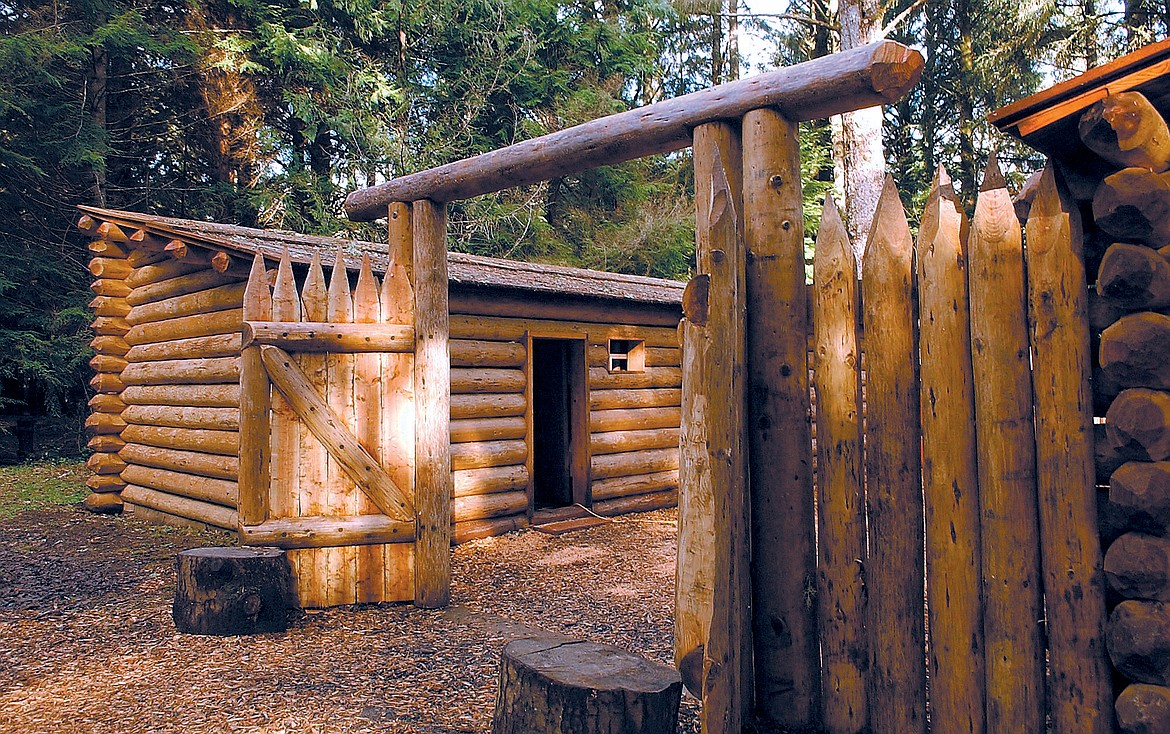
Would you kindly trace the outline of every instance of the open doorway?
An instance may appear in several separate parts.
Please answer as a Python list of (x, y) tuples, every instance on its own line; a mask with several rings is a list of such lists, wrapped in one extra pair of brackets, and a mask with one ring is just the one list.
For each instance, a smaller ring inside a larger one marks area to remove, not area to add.
[(531, 401), (533, 440), (532, 449), (532, 468), (533, 508), (537, 511), (579, 504), (588, 506), (588, 415), (586, 399), (585, 339), (549, 338), (533, 337), (531, 341)]

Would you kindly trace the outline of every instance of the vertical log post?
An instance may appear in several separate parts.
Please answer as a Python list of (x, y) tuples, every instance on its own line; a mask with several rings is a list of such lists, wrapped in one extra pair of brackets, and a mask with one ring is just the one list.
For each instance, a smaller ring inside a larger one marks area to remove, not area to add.
[(927, 585), (929, 596), (931, 720), (942, 723), (951, 731), (984, 732), (985, 675), (981, 596), (979, 512), (966, 255), (967, 220), (957, 204), (950, 177), (940, 166), (923, 213), (916, 250), (920, 321), (921, 421), (923, 437), (923, 480), (926, 514)]
[(1037, 478), (1050, 668), (1049, 699), (1053, 729), (1058, 734), (1077, 732), (1103, 734), (1112, 731), (1112, 683), (1104, 643), (1105, 608), (1104, 585), (1097, 517), (1092, 424), (1092, 396), (1089, 383), (1091, 364), (1087, 315), (1086, 273), (1082, 258), (1081, 224), (1077, 207), (1059, 187), (1051, 164), (1043, 172), (1027, 223), (1027, 266), (1033, 358)]
[(862, 436), (861, 361), (857, 330), (860, 309), (855, 254), (833, 199), (826, 198), (817, 238), (814, 263), (814, 383), (817, 399), (818, 511), (819, 519), (818, 542), (819, 558), (817, 600), (823, 668), (822, 676), (823, 722), (827, 734), (860, 734), (868, 730), (867, 682), (868, 652), (865, 629), (866, 599), (864, 572), (867, 563)]
[(820, 666), (815, 607), (811, 600), (816, 578), (815, 521), (812, 481), (808, 370), (808, 302), (805, 274), (798, 127), (770, 108), (751, 111), (743, 119), (743, 201), (746, 260), (746, 341), (751, 521), (751, 574), (756, 708), (767, 721), (786, 727), (812, 728), (818, 725)]
[[(371, 456), (378, 457), (381, 446), (381, 376), (381, 356), (375, 353), (365, 353), (354, 356), (353, 404), (354, 408), (354, 434)], [(357, 548), (356, 588), (355, 593), (357, 603), (384, 601), (384, 556), (382, 545), (368, 545)], [(354, 323), (374, 324), (379, 321), (381, 311), (377, 278), (373, 275), (368, 254), (363, 254), (357, 282), (353, 293)], [(378, 514), (378, 509), (365, 493), (358, 490), (356, 514)]]
[(987, 731), (1036, 732), (1044, 730), (1044, 650), (1041, 628), (1043, 615), (1040, 590), (1032, 400), (1024, 289), (1022, 234), (1004, 181), (994, 160), (989, 163), (977, 202), (969, 244), (969, 281), (971, 330), (981, 514), (981, 534), (987, 686)]
[[(251, 347), (242, 351), (240, 376), (239, 457), (238, 514), (241, 525), (261, 524), (269, 514), (270, 455), (269, 415), (270, 411), (270, 384), (257, 347)], [(256, 254), (244, 295), (243, 316), (244, 320), (268, 320), (271, 316), (271, 299), (263, 255)]]
[(450, 396), (448, 274), (446, 239), (446, 206), (421, 199), (412, 205), (416, 349), (415, 356), (415, 502), (417, 519), (415, 569), (415, 605), (424, 608), (441, 608), (449, 602), (451, 573), (450, 556), (453, 487), (450, 466)]
[(714, 515), (714, 581), (710, 635), (705, 649), (702, 727), (712, 734), (738, 734), (751, 705), (751, 652), (745, 391), (744, 376), (745, 296), (744, 279), (745, 257), (739, 217), (742, 210), (742, 158), (738, 132), (727, 123), (710, 123), (695, 129), (693, 142), (696, 188), (698, 270), (710, 277), (703, 332), (705, 361), (700, 370), (707, 411), (707, 459), (710, 468)]
[[(328, 405), (337, 416), (348, 425), (353, 426), (354, 406), (354, 354), (326, 353), (326, 364), (328, 378), (326, 394)], [(356, 600), (357, 547), (342, 546), (320, 550), (328, 559), (328, 576), (326, 580), (327, 606), (353, 604)], [(343, 251), (339, 246), (331, 273), (327, 294), (327, 320), (331, 323), (353, 323), (353, 303)], [(358, 491), (355, 484), (341, 469), (337, 461), (330, 459), (328, 473), (327, 506), (323, 514), (327, 516), (356, 515)]]
[[(277, 390), (271, 390), (271, 448), (273, 457), (271, 487), (271, 516), (275, 518), (296, 517), (299, 513), (300, 497), (301, 425), (294, 412)], [(297, 292), (289, 251), (285, 249), (279, 264), (273, 289), (272, 321), (299, 322), (301, 318), (300, 296)], [(300, 565), (302, 556), (295, 552), (287, 552), (287, 556), (293, 573), (294, 588), (299, 585), (295, 581), (301, 578)]]
[[(415, 408), (414, 391), (414, 354), (382, 354), (381, 403), (383, 412), (381, 458), (383, 467), (396, 484), (414, 501)], [(410, 206), (404, 203), (392, 203), (389, 208), (388, 229), (388, 265), (381, 292), (381, 320), (386, 323), (414, 325), (414, 297), (409, 274), (413, 260), (413, 235)], [(405, 601), (414, 599), (414, 547), (410, 542), (384, 545), (385, 582), (385, 601)]]
[(871, 715), (873, 723), (885, 731), (913, 734), (926, 731), (923, 534), (916, 315), (914, 305), (913, 241), (893, 179), (887, 177), (874, 217), (862, 264), (863, 340), (867, 374), (866, 401), (866, 459), (870, 557), (866, 572), (869, 600)]

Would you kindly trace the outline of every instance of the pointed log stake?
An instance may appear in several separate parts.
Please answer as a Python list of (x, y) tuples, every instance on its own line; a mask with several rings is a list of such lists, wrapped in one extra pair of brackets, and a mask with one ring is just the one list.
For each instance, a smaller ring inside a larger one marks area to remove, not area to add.
[(738, 733), (751, 705), (751, 648), (746, 433), (744, 283), (745, 256), (738, 212), (742, 210), (742, 157), (738, 135), (727, 123), (710, 123), (695, 130), (696, 213), (698, 269), (710, 275), (708, 322), (698, 333), (702, 342), (701, 389), (706, 408), (706, 445), (702, 457), (713, 494), (713, 555), (714, 581), (709, 636), (704, 650), (702, 726), (710, 734)]
[(1051, 165), (1042, 178), (1027, 224), (1027, 265), (1035, 409), (1037, 477), (1049, 651), (1049, 705), (1054, 732), (1107, 734), (1112, 731), (1112, 681), (1104, 645), (1105, 607), (1093, 454), (1091, 368), (1080, 215), (1077, 206), (1059, 187)]
[[(388, 354), (383, 356), (382, 397), (382, 441), (381, 454), (383, 466), (409, 496), (414, 497), (414, 399), (413, 346), (410, 354)], [(390, 206), (388, 268), (382, 283), (380, 298), (382, 321), (387, 325), (411, 325), (413, 334), (414, 315), (414, 296), (407, 264), (413, 261), (413, 238), (409, 205), (396, 203)]]
[(415, 401), (415, 500), (418, 513), (415, 550), (415, 605), (424, 608), (440, 608), (449, 604), (451, 576), (450, 554), (453, 488), (450, 467), (449, 405), (450, 397), (448, 274), (446, 238), (447, 206), (420, 199), (412, 204), (412, 212), (416, 347), (414, 366)]
[(367, 493), (383, 513), (395, 519), (408, 520), (413, 516), (413, 505), (395, 485), (342, 421), (318, 394), (305, 375), (288, 354), (275, 347), (260, 347), (263, 359), (273, 382), (300, 418), (325, 446), (342, 470)]
[[(354, 356), (347, 354), (330, 353), (325, 357), (328, 373), (327, 402), (344, 426), (352, 426), (354, 417)], [(356, 603), (357, 555), (355, 548), (332, 548), (322, 552), (329, 566), (326, 601), (329, 606)], [(327, 295), (327, 316), (330, 323), (351, 324), (353, 319), (353, 305), (344, 250), (339, 246), (335, 257)], [(328, 476), (328, 515), (345, 515), (356, 514), (360, 495), (350, 478), (343, 472), (333, 471), (332, 464)]]
[(917, 338), (913, 305), (913, 241), (893, 178), (887, 177), (874, 217), (862, 265), (863, 335), (867, 374), (867, 444), (866, 457), (869, 532), (872, 539), (866, 572), (871, 638), (870, 702), (873, 721), (902, 734), (925, 732), (925, 687), (923, 530), (920, 443), (918, 436), (919, 398), (917, 387)]
[[(366, 450), (375, 458), (379, 455), (381, 443), (381, 359), (379, 355), (367, 353), (354, 356), (354, 377), (353, 402), (355, 434)], [(358, 548), (356, 575), (356, 598), (359, 603), (382, 601), (384, 592), (383, 552), (380, 546)], [(378, 322), (380, 315), (379, 290), (377, 280), (371, 271), (369, 254), (363, 254), (359, 274), (353, 296), (355, 325), (370, 326)], [(360, 516), (377, 510), (363, 493), (359, 498), (357, 511)], [(403, 495), (409, 496), (404, 489)]]
[(987, 685), (987, 731), (1044, 731), (1044, 657), (1040, 621), (1043, 616), (1040, 593), (1034, 441), (1021, 229), (995, 159), (989, 163), (976, 207), (969, 246), (969, 276), (971, 328), (981, 510)]
[[(329, 454), (319, 440), (303, 425), (299, 433), (301, 442), (298, 473), (298, 496), (300, 515), (323, 516), (329, 513), (327, 487), (329, 464)], [(327, 602), (327, 589), (330, 572), (326, 551), (312, 550), (291, 550), (288, 555), (297, 568), (298, 595), (302, 606), (311, 607), (325, 606)], [(325, 322), (327, 318), (327, 288), (318, 250), (314, 249), (302, 291), (302, 321)], [(297, 362), (317, 392), (322, 395), (327, 391), (328, 377), (325, 354), (298, 354)]]
[(927, 586), (929, 594), (931, 701), (932, 718), (964, 731), (984, 732), (985, 674), (981, 600), (980, 538), (969, 305), (967, 296), (966, 219), (957, 205), (949, 174), (940, 166), (923, 213), (916, 250), (920, 315), (921, 415), (923, 438), (923, 481), (926, 511)]
[(825, 731), (829, 734), (858, 734), (868, 730), (867, 682), (868, 648), (865, 634), (866, 602), (864, 571), (866, 564), (865, 516), (861, 424), (861, 364), (857, 331), (859, 303), (856, 260), (843, 223), (832, 198), (826, 198), (816, 245), (814, 264), (814, 384), (817, 398), (818, 514), (819, 559), (817, 598), (823, 663), (822, 686)]
[(807, 603), (806, 592), (815, 586), (816, 564), (808, 374), (808, 311), (805, 275), (798, 128), (771, 108), (749, 112), (743, 119), (744, 217), (745, 222), (747, 323), (746, 342), (748, 367), (751, 530), (751, 571), (756, 708), (771, 723), (794, 729), (818, 726), (820, 665), (814, 605)]
[(1143, 94), (1135, 90), (1108, 95), (1088, 109), (1081, 117), (1078, 127), (1079, 135), (1088, 148), (1117, 166), (1148, 168), (1155, 172), (1162, 172), (1170, 168), (1170, 130), (1160, 114)]
[[(269, 516), (270, 458), (270, 393), (269, 380), (257, 348), (243, 350), (240, 365), (239, 516), (242, 525), (263, 523)], [(263, 255), (257, 254), (253, 261), (252, 270), (244, 296), (244, 317), (267, 321), (271, 316), (271, 300)]]
[[(292, 410), (278, 393), (272, 395), (271, 445), (273, 458), (271, 497), (271, 515), (275, 518), (291, 517), (297, 515), (300, 426)], [(272, 318), (278, 322), (299, 322), (301, 317), (300, 300), (296, 289), (289, 252), (286, 248), (282, 253), (273, 290)], [(245, 334), (249, 331), (245, 323)]]

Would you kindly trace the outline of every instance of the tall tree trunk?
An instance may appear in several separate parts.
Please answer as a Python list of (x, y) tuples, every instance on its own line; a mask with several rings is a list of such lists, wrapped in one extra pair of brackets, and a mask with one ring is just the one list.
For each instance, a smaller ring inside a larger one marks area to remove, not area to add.
[[(883, 113), (881, 107), (873, 107), (833, 118), (834, 152), (837, 182), (845, 203), (845, 220), (860, 268), (866, 239), (882, 188), (885, 171), (885, 160), (882, 132)], [(838, 13), (842, 50), (848, 50), (877, 40), (881, 30), (881, 4), (875, 0), (841, 0)]]
[(958, 174), (964, 202), (968, 209), (973, 208), (975, 199), (979, 166), (974, 145), (975, 121), (973, 98), (975, 92), (973, 39), (971, 17), (971, 0), (957, 0), (955, 4), (956, 22), (959, 36), (958, 43), (959, 58), (958, 99), (959, 125), (959, 167)]
[[(107, 93), (109, 58), (108, 52), (103, 45), (92, 49), (90, 69), (85, 82), (86, 103), (90, 115), (96, 126), (105, 133), (108, 129), (107, 112)], [(93, 181), (91, 187), (94, 204), (103, 207), (107, 206), (107, 188), (106, 169), (103, 155), (103, 162), (93, 165)]]
[(738, 0), (728, 0), (728, 80), (737, 80), (740, 76), (740, 59), (738, 39), (739, 28), (738, 9)]
[(712, 85), (717, 85), (723, 82), (723, 68), (724, 64), (723, 45), (722, 0), (714, 0), (711, 5), (711, 16), (712, 20), (711, 31), (711, 48), (712, 60), (711, 81)]

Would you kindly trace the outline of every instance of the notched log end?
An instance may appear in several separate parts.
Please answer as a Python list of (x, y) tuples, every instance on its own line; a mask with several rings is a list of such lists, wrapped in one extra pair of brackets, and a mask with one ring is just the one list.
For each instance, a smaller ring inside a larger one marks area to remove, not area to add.
[(696, 276), (689, 281), (684, 290), (682, 304), (684, 316), (690, 322), (698, 326), (706, 326), (709, 315), (709, 298), (710, 276), (706, 274)]
[(884, 41), (876, 48), (872, 58), (872, 69), (871, 76), (873, 88), (876, 92), (889, 102), (897, 101), (919, 82), (924, 68), (924, 58), (918, 51), (893, 41)]

